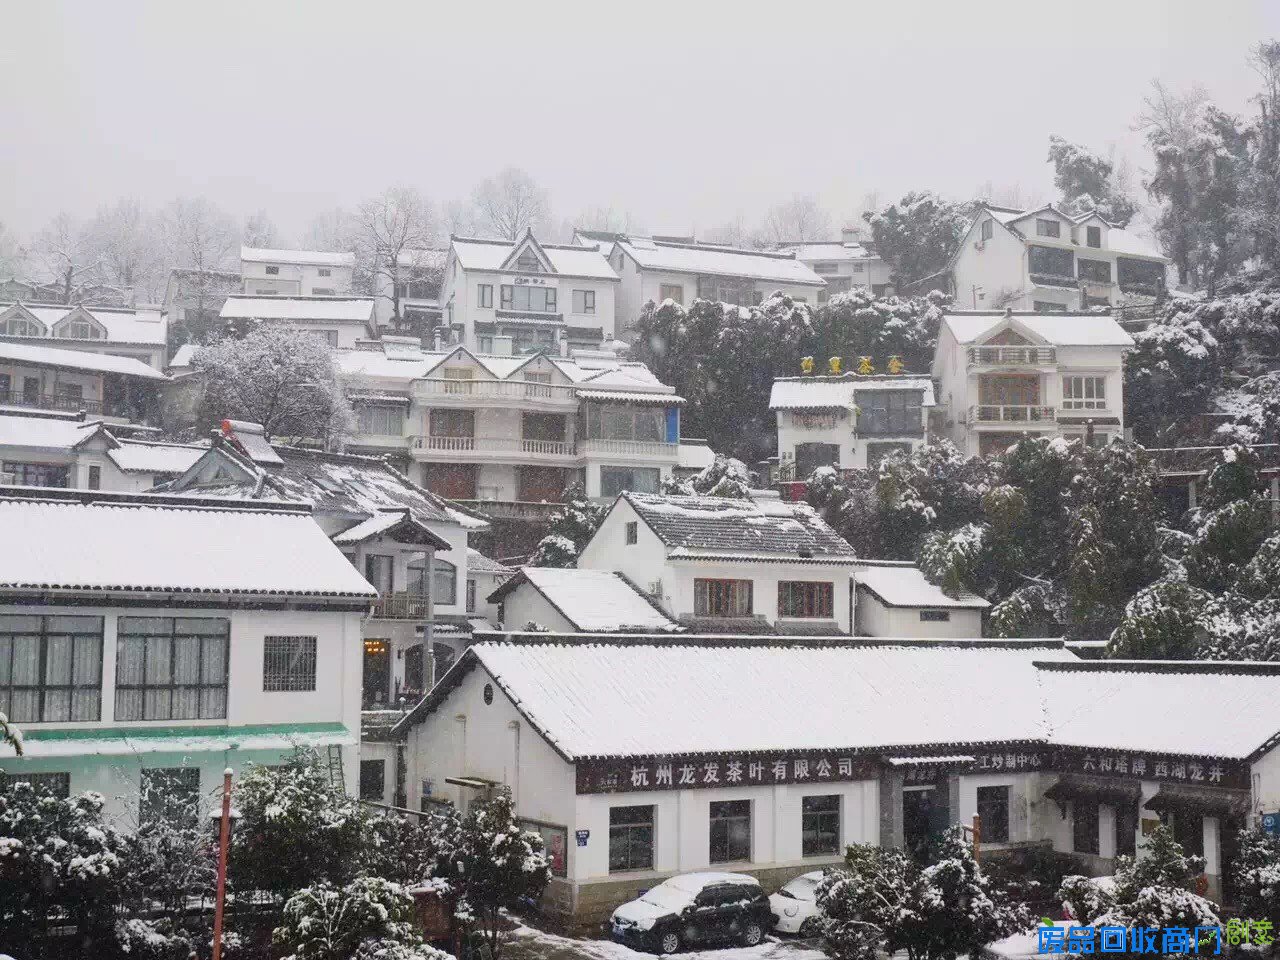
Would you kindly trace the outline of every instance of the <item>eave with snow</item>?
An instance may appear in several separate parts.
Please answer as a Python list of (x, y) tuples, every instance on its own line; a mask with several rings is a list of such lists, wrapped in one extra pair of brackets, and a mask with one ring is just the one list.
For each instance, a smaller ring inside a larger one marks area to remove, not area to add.
[[(674, 873), (716, 868), (752, 873), (776, 881), (838, 862), (849, 842), (914, 849), (936, 819), (968, 825), (981, 813), (984, 851), (1041, 844), (1075, 859), (1079, 868), (1103, 874), (1161, 819), (1204, 848), (1211, 894), (1222, 881), (1222, 838), (1248, 815), (1280, 803), (1280, 667), (1270, 664), (1081, 661), (1058, 640), (808, 640), (781, 646), (767, 638), (708, 636), (553, 636), (519, 632), (482, 634), (433, 691), (397, 725), (409, 756), (410, 804), (443, 800), (463, 805), (495, 783), (510, 788), (518, 815), (542, 824), (559, 858), (550, 901), (569, 923), (587, 928), (636, 892)], [(643, 811), (654, 837), (646, 870), (617, 870), (610, 837), (611, 810)], [(827, 839), (802, 841), (802, 815), (811, 799), (835, 796)], [(747, 843), (738, 849), (710, 833), (722, 803), (740, 803)], [(1215, 707), (1188, 712), (1188, 698)], [(917, 817), (924, 801), (936, 817)]]
[(353, 349), (360, 339), (377, 336), (374, 298), (346, 296), (283, 296), (228, 296), (222, 306), (220, 316), (224, 323), (245, 323), (255, 325), (265, 323), (287, 323), (325, 338), (333, 348)]
[(163, 369), (167, 346), (168, 320), (159, 306), (122, 307), (78, 304), (68, 305), (18, 301), (11, 303), (0, 302), (0, 340), (38, 346), (42, 345), (89, 353), (131, 357), (157, 370)]

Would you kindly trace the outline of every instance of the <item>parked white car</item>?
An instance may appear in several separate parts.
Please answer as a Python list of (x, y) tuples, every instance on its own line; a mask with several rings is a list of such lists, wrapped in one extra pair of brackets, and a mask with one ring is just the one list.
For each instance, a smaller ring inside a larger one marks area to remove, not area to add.
[(769, 897), (770, 907), (775, 919), (775, 931), (806, 936), (816, 935), (821, 917), (821, 912), (816, 901), (816, 889), (825, 874), (821, 870), (799, 875)]

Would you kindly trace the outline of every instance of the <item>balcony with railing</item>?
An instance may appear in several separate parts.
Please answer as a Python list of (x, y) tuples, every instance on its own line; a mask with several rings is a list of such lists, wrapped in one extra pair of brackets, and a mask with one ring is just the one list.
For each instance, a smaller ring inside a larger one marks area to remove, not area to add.
[(1034, 405), (1004, 405), (980, 404), (969, 407), (968, 422), (974, 425), (1015, 423), (1025, 425), (1043, 424), (1047, 426), (1053, 425), (1056, 420), (1056, 411), (1054, 407)]
[(574, 386), (523, 381), (498, 381), (447, 379), (424, 379), (414, 383), (415, 394), (420, 400), (436, 405), (455, 402), (470, 404), (477, 402), (499, 402), (508, 401), (512, 405), (522, 406), (526, 404), (545, 405), (576, 406), (577, 400)]
[(427, 620), (430, 615), (430, 600), (427, 596), (405, 592), (395, 592), (378, 597), (373, 606), (373, 618), (378, 619), (411, 620)]
[(516, 456), (523, 462), (560, 462), (577, 456), (576, 444), (572, 441), (525, 438), (470, 436), (445, 436), (428, 435), (412, 437), (412, 448), (415, 456), (424, 459), (455, 459), (482, 460), (494, 457)]
[(656, 441), (596, 438), (583, 440), (578, 444), (579, 452), (582, 456), (618, 456), (648, 459), (669, 459), (673, 461), (678, 458), (679, 444)]
[(1047, 366), (1056, 364), (1056, 348), (1049, 346), (979, 346), (968, 348), (968, 365), (973, 366)]
[(13, 406), (26, 408), (72, 412), (84, 412), (88, 414), (124, 417), (129, 416), (123, 405), (112, 403), (104, 403), (72, 395), (34, 393), (18, 390), (0, 391), (0, 406)]

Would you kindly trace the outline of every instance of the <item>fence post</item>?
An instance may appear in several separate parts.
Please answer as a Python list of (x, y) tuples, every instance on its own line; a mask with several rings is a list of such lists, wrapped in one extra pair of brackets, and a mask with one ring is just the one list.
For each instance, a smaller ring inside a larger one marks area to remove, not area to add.
[(981, 836), (981, 825), (980, 816), (975, 813), (973, 817), (972, 825), (973, 839), (973, 854), (975, 861), (978, 861), (980, 856)]
[(226, 767), (224, 774), (217, 880), (214, 923), (212, 943), (212, 960), (221, 960), (228, 851), (231, 795), (232, 770)]

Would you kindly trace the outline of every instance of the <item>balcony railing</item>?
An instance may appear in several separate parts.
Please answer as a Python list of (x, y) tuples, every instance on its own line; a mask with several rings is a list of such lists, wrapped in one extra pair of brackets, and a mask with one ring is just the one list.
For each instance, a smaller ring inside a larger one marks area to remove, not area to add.
[(552, 502), (510, 501), (499, 500), (496, 496), (488, 498), (484, 497), (485, 490), (481, 488), (476, 492), (481, 494), (481, 499), (454, 501), (493, 518), (502, 519), (533, 520), (544, 521), (550, 519), (563, 508), (563, 504)]
[(974, 366), (1037, 366), (1052, 365), (1056, 363), (1056, 347), (989, 346), (987, 347), (971, 347), (968, 351), (968, 364)]
[(471, 452), (516, 453), (542, 457), (571, 457), (576, 455), (575, 444), (571, 441), (561, 441), (523, 438), (446, 436), (419, 436), (413, 438), (413, 447), (418, 450), (426, 450), (446, 452)]
[(576, 402), (575, 390), (572, 386), (521, 381), (494, 381), (472, 380), (428, 379), (415, 382), (414, 389), (417, 394), (428, 398), (451, 397), (524, 401), (550, 401), (564, 403)]
[(402, 592), (395, 592), (378, 598), (374, 605), (374, 617), (379, 619), (424, 620), (430, 616), (430, 599), (426, 596)]
[(120, 408), (113, 404), (105, 405), (101, 402), (72, 396), (49, 394), (33, 394), (22, 391), (0, 391), (0, 405), (15, 406), (28, 408), (76, 412), (83, 411), (89, 414), (100, 415), (124, 416), (128, 414), (115, 412)]
[(654, 441), (620, 440), (612, 439), (586, 439), (579, 444), (580, 452), (585, 455), (592, 454), (623, 455), (664, 458), (678, 456), (679, 444)]
[(1056, 417), (1055, 407), (1028, 405), (974, 405), (969, 408), (969, 423), (1022, 423), (1053, 422)]
[(1079, 281), (1073, 276), (1065, 275), (1038, 273), (1034, 272), (1030, 274), (1030, 281), (1037, 285), (1058, 287), (1073, 288), (1078, 286)]

